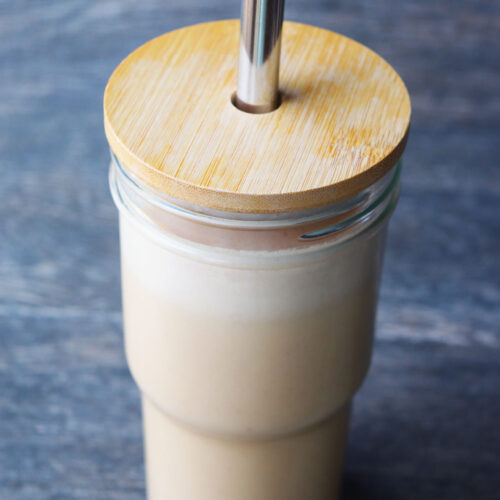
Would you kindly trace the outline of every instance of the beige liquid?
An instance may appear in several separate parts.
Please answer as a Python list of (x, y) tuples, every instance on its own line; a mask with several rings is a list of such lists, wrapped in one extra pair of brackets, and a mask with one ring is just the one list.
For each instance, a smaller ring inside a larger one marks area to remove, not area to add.
[(246, 252), (199, 247), (166, 236), (162, 245), (132, 221), (121, 215), (121, 247), (126, 350), (130, 368), (143, 394), (148, 494), (149, 500), (333, 500), (338, 489), (351, 398), (361, 384), (369, 365), (385, 229), (383, 225), (343, 244), (306, 253), (288, 251)]

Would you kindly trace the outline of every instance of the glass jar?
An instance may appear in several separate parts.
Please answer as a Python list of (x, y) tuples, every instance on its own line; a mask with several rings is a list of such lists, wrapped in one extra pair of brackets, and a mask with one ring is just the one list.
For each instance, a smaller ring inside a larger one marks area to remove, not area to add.
[(176, 202), (137, 179), (113, 155), (110, 172), (111, 191), (120, 213), (121, 254), (125, 339), (128, 364), (142, 393), (147, 471), (148, 498), (152, 500), (256, 500), (330, 500), (338, 487), (351, 401), (367, 373), (371, 356), (374, 324), (387, 223), (399, 195), (399, 163), (380, 180), (349, 199), (314, 210), (284, 214), (243, 214), (219, 212)]

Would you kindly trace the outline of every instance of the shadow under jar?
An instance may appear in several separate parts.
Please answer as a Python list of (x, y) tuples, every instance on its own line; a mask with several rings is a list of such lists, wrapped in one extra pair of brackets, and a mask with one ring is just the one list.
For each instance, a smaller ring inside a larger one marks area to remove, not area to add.
[[(120, 213), (120, 231), (124, 322), (126, 353), (131, 372), (142, 393), (148, 499), (155, 500), (330, 500), (338, 494), (351, 402), (367, 372), (371, 356), (377, 300), (387, 224), (398, 197), (400, 165), (398, 161), (405, 143), (408, 123), (381, 154), (383, 164), (359, 183), (359, 176), (371, 168), (351, 176), (357, 182), (347, 197), (332, 191), (331, 203), (325, 203), (323, 190), (314, 206), (314, 193), (305, 189), (309, 206), (293, 207), (276, 197), (279, 207), (267, 204), (263, 210), (245, 208), (248, 198), (242, 197), (243, 210), (230, 208), (237, 195), (219, 205), (213, 202), (215, 189), (204, 199), (180, 183), (176, 192), (169, 183), (176, 175), (164, 173), (166, 168), (145, 170), (144, 142), (159, 140), (148, 130), (139, 141), (116, 141), (125, 131), (116, 126), (117, 93), (108, 85), (106, 128), (113, 152), (110, 173), (111, 193)], [(323, 30), (291, 24), (284, 34), (285, 49), (299, 43), (303, 31), (321, 41), (321, 36), (338, 36), (343, 44), (357, 43)], [(123, 62), (116, 72), (122, 78), (120, 90), (125, 92), (136, 82)], [(145, 45), (140, 56), (145, 73), (153, 60)], [(163, 99), (175, 99), (166, 89), (155, 106), (168, 115)], [(147, 121), (149, 114), (142, 105), (137, 121)], [(188, 56), (181, 71), (193, 70), (194, 64)], [(284, 102), (274, 115), (298, 104)], [(211, 38), (215, 39), (222, 26), (212, 28)], [(385, 69), (388, 64), (370, 52)], [(354, 147), (340, 138), (340, 147)], [(166, 73), (179, 70), (168, 63)], [(142, 67), (136, 61), (131, 67), (140, 72)], [(242, 112), (232, 107), (227, 116)], [(291, 55), (290, 69), (297, 63)], [(337, 90), (343, 78), (334, 81)], [(223, 47), (212, 50), (225, 54)], [(349, 180), (348, 172), (339, 181)]]

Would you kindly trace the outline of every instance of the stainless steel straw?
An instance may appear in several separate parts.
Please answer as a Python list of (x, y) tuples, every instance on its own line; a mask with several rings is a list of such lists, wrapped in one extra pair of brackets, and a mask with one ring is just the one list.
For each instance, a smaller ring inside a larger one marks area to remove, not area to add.
[(283, 23), (284, 0), (242, 0), (241, 27), (241, 33), (239, 54), (238, 85), (235, 100), (235, 105), (244, 111), (252, 113), (265, 113), (278, 108), (280, 101), (278, 85), (282, 27)]

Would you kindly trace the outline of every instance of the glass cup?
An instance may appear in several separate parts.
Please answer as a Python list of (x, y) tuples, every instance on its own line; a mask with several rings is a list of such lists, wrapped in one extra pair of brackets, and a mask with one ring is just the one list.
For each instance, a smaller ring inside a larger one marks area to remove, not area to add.
[(367, 372), (370, 362), (379, 285), (387, 224), (399, 193), (399, 164), (372, 186), (351, 198), (329, 206), (303, 212), (253, 215), (219, 212), (176, 202), (138, 180), (113, 156), (110, 171), (111, 192), (120, 213), (120, 230), (125, 346), (131, 372), (142, 393), (148, 500), (333, 500), (338, 494), (351, 402)]

